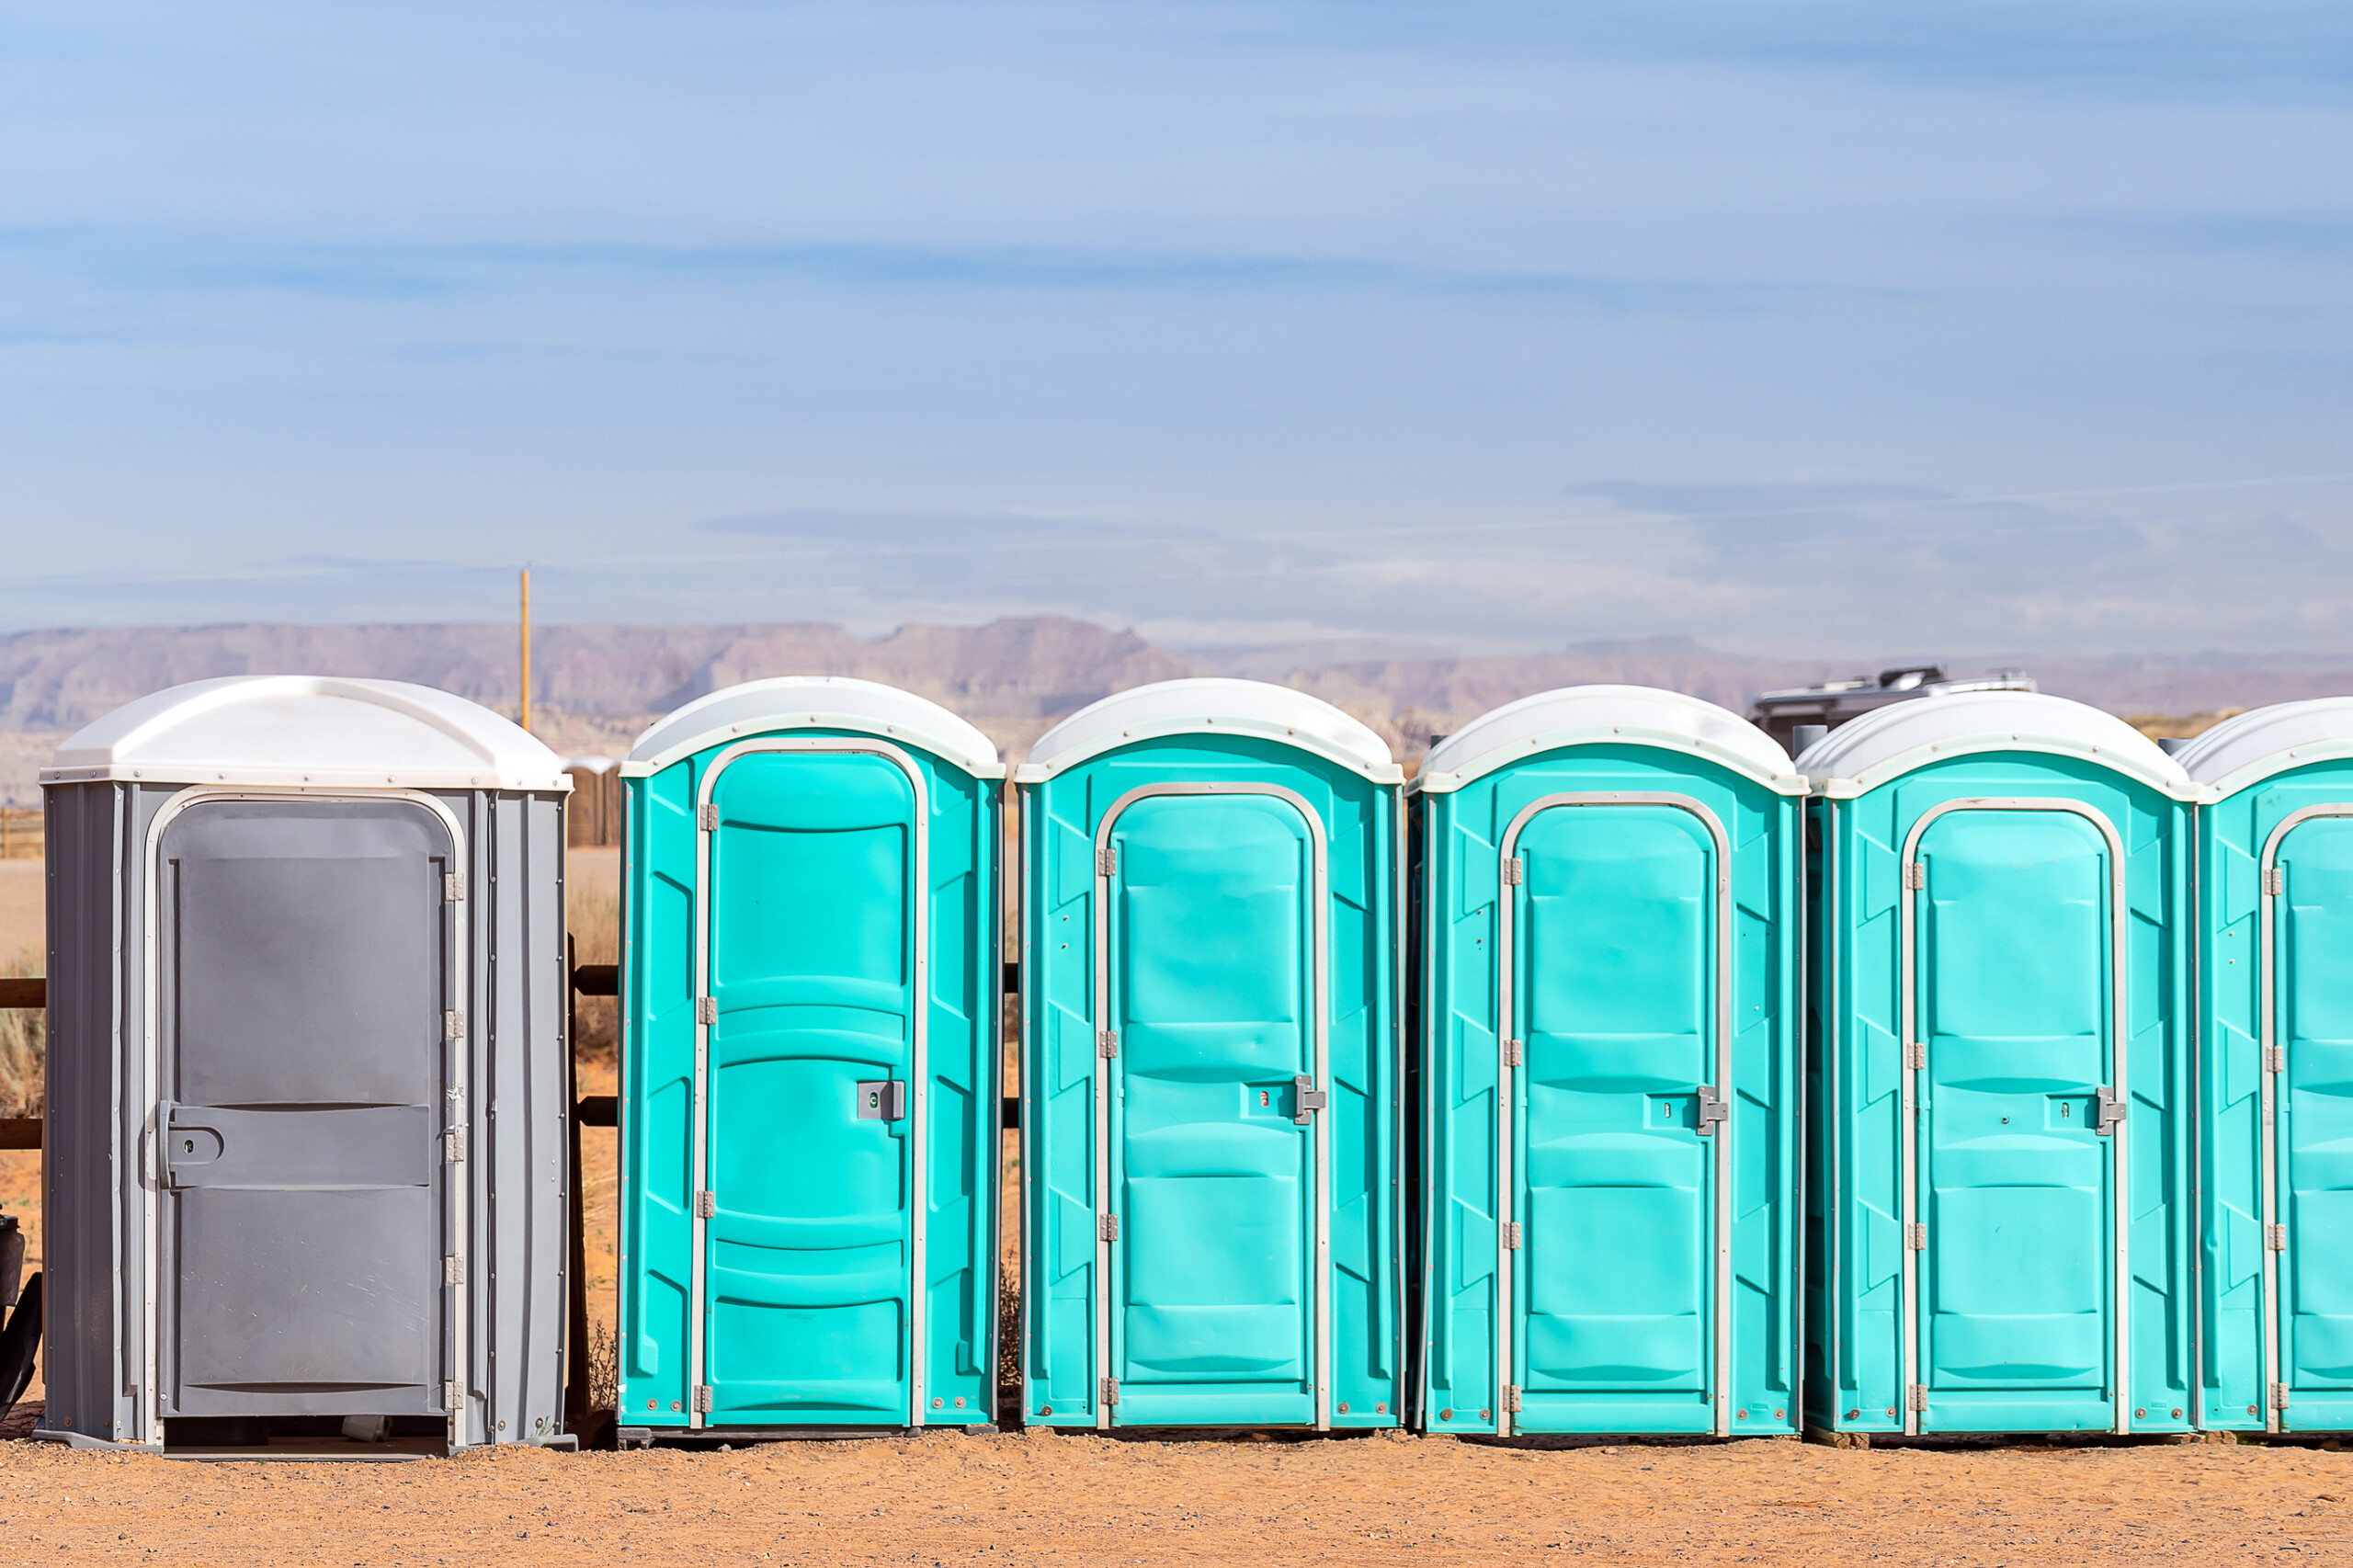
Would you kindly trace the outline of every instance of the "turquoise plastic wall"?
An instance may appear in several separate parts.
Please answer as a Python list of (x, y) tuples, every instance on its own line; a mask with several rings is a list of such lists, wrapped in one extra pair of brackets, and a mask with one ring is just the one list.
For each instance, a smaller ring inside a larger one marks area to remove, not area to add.
[[(2265, 1429), (2268, 1382), (2282, 1385), (2281, 1431), (2353, 1430), (2353, 820), (2326, 812), (2353, 809), (2353, 761), (2312, 763), (2266, 778), (2200, 811), (2201, 1298), (2206, 1332), (2200, 1368), (2201, 1425), (2215, 1429)], [(2263, 1032), (2260, 1015), (2261, 856), (2288, 817), (2317, 807), (2322, 812), (2289, 829), (2277, 848), (2282, 892), (2270, 901), (2275, 971), (2273, 1042), (2283, 1053), (2276, 1077), (2275, 1221), (2283, 1227), (2275, 1292), (2267, 1280), (2262, 1196)], [(2279, 1310), (2277, 1365), (2267, 1369), (2265, 1318)]]
[[(722, 824), (712, 832), (713, 981), (719, 992), (704, 1118), (715, 1210), (707, 1244), (706, 1373), (713, 1427), (905, 1426), (913, 1378), (906, 1342), (913, 1160), (924, 1166), (922, 1421), (946, 1425), (994, 1419), (1000, 941), (997, 864), (1002, 789), (915, 746), (895, 743), (919, 773), (928, 812), (915, 824), (913, 789), (893, 762), (832, 753), (765, 752), (729, 764), (717, 787)], [(686, 1428), (694, 1399), (692, 1286), (697, 791), (715, 759), (753, 736), (738, 734), (648, 777), (629, 778), (622, 881), (620, 1311), (620, 1425)], [(928, 1101), (923, 1149), (907, 1148), (911, 1124), (857, 1117), (853, 1080), (906, 1079), (913, 1006), (926, 1008)], [(914, 831), (926, 849), (926, 984), (915, 999), (909, 947)], [(874, 737), (833, 729), (777, 729), (776, 735), (869, 744)]]
[[(2109, 852), (2095, 825), (2074, 813), (1956, 811), (1932, 821), (1920, 845), (1927, 885), (1915, 892), (1926, 1067), (1921, 1070), (1918, 1336), (1923, 1432), (2106, 1430), (2113, 1426), (2114, 1165), (2096, 1130), (2109, 1008)], [(2112, 824), (2125, 850), (2127, 1321), (2123, 1415), (2135, 1432), (2188, 1429), (2194, 1293), (2190, 1264), (2190, 807), (2091, 761), (2025, 751), (1972, 755), (1926, 764), (1850, 800), (1810, 801), (1809, 838), (1815, 849), (1810, 1076), (1807, 1423), (1830, 1429), (1893, 1433), (1904, 1430), (1901, 1176), (1902, 1054), (1898, 1027), (1900, 863), (1907, 834), (1934, 808), (1959, 800), (2057, 799), (2088, 805)]]
[[(1144, 739), (1087, 758), (1021, 791), (1022, 1134), (1024, 1421), (1066, 1426), (1313, 1426), (1318, 1331), (1329, 1337), (1325, 1412), (1334, 1428), (1398, 1426), (1404, 1351), (1401, 1277), (1400, 790), (1279, 741), (1237, 735)], [(1322, 993), (1329, 1074), (1313, 1074), (1313, 928), (1319, 915), (1327, 933)], [(1097, 1015), (1095, 953), (1097, 885), (1108, 887), (1108, 1017)], [(1112, 824), (1119, 865), (1097, 884), (1097, 828), (1134, 790), (1170, 787), (1126, 804)], [(1326, 888), (1314, 898), (1312, 862), (1318, 826), (1325, 845)], [(1098, 1073), (1110, 1112), (1105, 1149), (1094, 1138)], [(1108, 1281), (1098, 1267), (1105, 1219), (1117, 1221)], [(1315, 1112), (1298, 1100), (1301, 1075), (1329, 1103)], [(1313, 1140), (1325, 1139), (1325, 1188), (1316, 1190)], [(1318, 1215), (1328, 1227), (1328, 1260), (1316, 1267)], [(1097, 1330), (1108, 1331), (1108, 1357), (1097, 1362)]]
[[(1656, 746), (1599, 743), (1543, 751), (1447, 793), (1416, 793), (1423, 1178), (1420, 1416), (1430, 1432), (1495, 1432), (1500, 1389), (1518, 1385), (1517, 1432), (1705, 1433), (1716, 1429), (1720, 1392), (1733, 1435), (1794, 1433), (1802, 1344), (1799, 1325), (1800, 802), (1723, 766)], [(1716, 1080), (1716, 850), (1698, 818), (1681, 807), (1634, 804), (1550, 807), (1530, 818), (1516, 846), (1527, 880), (1504, 887), (1498, 857), (1511, 822), (1543, 796), (1618, 792), (1686, 796), (1715, 818), (1726, 834), (1732, 922), (1730, 1060)], [(1524, 1068), (1514, 1071), (1514, 1193), (1496, 1195), (1499, 899), (1513, 897)], [(1725, 1129), (1699, 1133), (1693, 1085), (1713, 1080), (1730, 1088), (1729, 1384), (1719, 1385), (1716, 1144)], [(1509, 1369), (1497, 1367), (1497, 1224), (1519, 1222)]]

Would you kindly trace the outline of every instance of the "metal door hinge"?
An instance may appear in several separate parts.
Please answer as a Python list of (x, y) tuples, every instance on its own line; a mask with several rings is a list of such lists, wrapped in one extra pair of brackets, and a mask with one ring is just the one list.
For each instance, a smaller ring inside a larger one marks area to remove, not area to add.
[(716, 1023), (716, 1005), (714, 997), (703, 996), (696, 998), (696, 1022), (704, 1025), (711, 1025)]
[(1518, 1250), (1522, 1244), (1522, 1228), (1520, 1222), (1506, 1221), (1501, 1223), (1501, 1237), (1503, 1246), (1507, 1250)]
[(2275, 1073), (2285, 1072), (2285, 1049), (2281, 1046), (2263, 1047), (2263, 1066), (2265, 1071)]
[(1905, 1043), (1903, 1048), (1904, 1066), (1907, 1069), (1918, 1070), (1926, 1068), (1926, 1049), (1924, 1041), (1914, 1040)]
[(1524, 1042), (1517, 1038), (1506, 1040), (1505, 1060), (1507, 1066), (1518, 1067), (1524, 1065)]
[(464, 872), (446, 873), (443, 879), (444, 898), (446, 902), (462, 902), (466, 895), (466, 878)]
[(714, 801), (700, 805), (698, 813), (699, 827), (704, 831), (714, 831), (720, 824), (719, 808)]
[(1313, 1079), (1303, 1074), (1294, 1078), (1295, 1101), (1293, 1120), (1296, 1125), (1309, 1125), (1315, 1112), (1324, 1109), (1328, 1103), (1328, 1091), (1313, 1088)]
[(1118, 870), (1118, 847), (1116, 844), (1106, 844), (1097, 848), (1096, 858), (1097, 875), (1108, 877), (1116, 875)]
[(2274, 866), (2264, 870), (2262, 891), (2266, 894), (2277, 896), (2284, 894), (2285, 871), (2283, 867)]
[(2287, 1243), (2287, 1233), (2285, 1223), (2271, 1223), (2264, 1225), (2265, 1244), (2268, 1250), (2278, 1252), (2285, 1252)]
[(1711, 1135), (1714, 1124), (1730, 1122), (1730, 1105), (1727, 1098), (1719, 1095), (1711, 1087), (1703, 1085), (1698, 1088), (1696, 1096), (1697, 1110), (1697, 1130), (1700, 1135)]
[(1927, 1246), (1927, 1228), (1925, 1222), (1913, 1221), (1904, 1223), (1905, 1245), (1909, 1250), (1923, 1251)]
[(1908, 1408), (1914, 1412), (1925, 1412), (1927, 1408), (1927, 1391), (1925, 1385), (1913, 1382), (1908, 1389)]
[(443, 1383), (443, 1408), (447, 1411), (458, 1411), (463, 1409), (463, 1392), (460, 1383), (456, 1381), (448, 1381)]
[(445, 1131), (443, 1137), (445, 1164), (464, 1163), (467, 1157), (467, 1136), (464, 1129), (450, 1129)]
[(1104, 1214), (1098, 1217), (1098, 1239), (1104, 1242), (1115, 1242), (1119, 1240), (1120, 1228), (1118, 1216), (1114, 1214)]
[(1526, 876), (1524, 857), (1514, 857), (1503, 862), (1503, 879), (1506, 885), (1516, 886), (1524, 884)]
[(706, 1219), (716, 1218), (716, 1192), (708, 1188), (697, 1191), (695, 1201), (695, 1216)]
[(2113, 1128), (2126, 1119), (2127, 1104), (2124, 1097), (2116, 1094), (2110, 1086), (2103, 1085), (2097, 1090), (2096, 1131), (2100, 1135), (2109, 1135)]
[(1926, 885), (1926, 868), (1924, 862), (1914, 860), (1904, 863), (1902, 870), (1902, 886), (1908, 890), (1924, 890)]
[(449, 1041), (461, 1040), (466, 1038), (466, 1017), (462, 1010), (445, 1010), (443, 1017), (444, 1040)]
[(1098, 1055), (1105, 1059), (1116, 1059), (1119, 1050), (1119, 1040), (1118, 1031), (1114, 1029), (1103, 1029), (1098, 1031), (1097, 1040)]
[(2290, 1406), (2289, 1387), (2285, 1382), (2274, 1382), (2269, 1385), (2269, 1397), (2271, 1407), (2276, 1410), (2285, 1411)]
[(1100, 1398), (1103, 1404), (1108, 1407), (1116, 1407), (1120, 1401), (1119, 1379), (1113, 1377), (1105, 1377), (1100, 1380)]
[(1505, 1385), (1502, 1392), (1502, 1407), (1505, 1412), (1516, 1414), (1522, 1410), (1522, 1388), (1518, 1385)]
[(691, 1406), (694, 1413), (709, 1414), (713, 1408), (712, 1387), (706, 1384), (696, 1384), (692, 1390)]
[(444, 1285), (457, 1286), (465, 1284), (465, 1264), (462, 1256), (451, 1255), (444, 1257)]

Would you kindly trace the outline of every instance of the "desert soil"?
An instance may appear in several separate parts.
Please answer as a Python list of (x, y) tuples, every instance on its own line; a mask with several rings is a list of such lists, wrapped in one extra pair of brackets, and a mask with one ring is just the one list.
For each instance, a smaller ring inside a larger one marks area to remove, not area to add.
[[(1914, 1449), (1838, 1452), (1784, 1441), (1513, 1448), (1393, 1435), (1272, 1442), (1112, 1440), (1091, 1436), (983, 1432), (703, 1450), (563, 1455), (528, 1449), (401, 1463), (210, 1463), (74, 1451), (17, 1440), (0, 1441), (0, 1561), (402, 1565), (685, 1560), (772, 1564), (1513, 1562), (1546, 1559), (1655, 1564), (1832, 1560), (1892, 1564), (2104, 1564), (2173, 1553), (2187, 1559), (2353, 1563), (2353, 1453), (2248, 1444)], [(592, 1315), (610, 1325), (614, 1290), (615, 1134), (592, 1128), (584, 1147)], [(0, 862), (0, 955), (40, 949), (38, 862)], [(39, 1154), (0, 1153), (0, 1208), (24, 1220), (40, 1267)], [(610, 884), (610, 853), (575, 852), (574, 881)], [(612, 1092), (610, 1064), (583, 1068), (583, 1093)], [(37, 1411), (20, 1404), (6, 1431), (27, 1429)]]

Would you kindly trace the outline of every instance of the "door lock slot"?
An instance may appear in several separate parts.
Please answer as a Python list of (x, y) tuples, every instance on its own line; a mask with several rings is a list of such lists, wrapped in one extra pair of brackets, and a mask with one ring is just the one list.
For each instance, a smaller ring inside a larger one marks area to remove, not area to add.
[(899, 1080), (860, 1081), (857, 1085), (858, 1101), (857, 1117), (860, 1119), (899, 1120), (906, 1116), (905, 1082)]

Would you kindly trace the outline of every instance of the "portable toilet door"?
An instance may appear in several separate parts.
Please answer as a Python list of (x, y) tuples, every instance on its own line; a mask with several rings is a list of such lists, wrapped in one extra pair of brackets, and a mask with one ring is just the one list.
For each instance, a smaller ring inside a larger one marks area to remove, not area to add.
[(178, 1449), (366, 1437), (443, 1449), (501, 1441), (570, 1446), (562, 1429), (569, 1183), (564, 970), (563, 773), (556, 756), (508, 721), (449, 694), (403, 683), (289, 676), (203, 680), (135, 700), (68, 739), (43, 775), (49, 836), (48, 1277), (46, 1436), (77, 1445)]
[(1805, 786), (1781, 748), (1756, 726), (1706, 701), (1658, 689), (1598, 685), (1546, 692), (1493, 710), (1436, 745), (1409, 792), (1417, 808), (1424, 1237), (1420, 1256), (1422, 1424), (1433, 1433), (1795, 1433), (1802, 1347), (1798, 1330), (1801, 816)]
[(983, 1424), (993, 1420), (1001, 919), (997, 872), (1003, 771), (985, 735), (940, 706), (891, 687), (848, 678), (787, 676), (710, 693), (648, 728), (621, 768), (628, 794), (623, 876), (620, 1411), (621, 1440)]
[(2200, 1424), (2210, 1428), (2302, 1432), (2353, 1430), (2353, 698), (2272, 705), (2227, 720), (2193, 740), (2178, 759), (2205, 792), (2199, 837), (2200, 1039), (2200, 1149), (2201, 1301), (2210, 1348), (2201, 1358)]
[(1102, 699), (1050, 730), (1015, 775), (1022, 792), (1021, 1089), (1025, 1421), (1068, 1427), (1398, 1426), (1402, 1384), (1400, 920), (1401, 773), (1378, 735), (1338, 710), (1291, 689), (1236, 679), (1188, 679), (1143, 687)]
[(2112, 715), (2047, 695), (1987, 692), (1927, 698), (1854, 721), (1806, 749), (1796, 764), (1813, 785), (1812, 833), (1818, 834), (1813, 1093), (1820, 1233), (1809, 1243), (1810, 1426), (1852, 1433), (2188, 1430), (2194, 1306), (2188, 1244), (2190, 851), (2194, 787), (2177, 761)]

